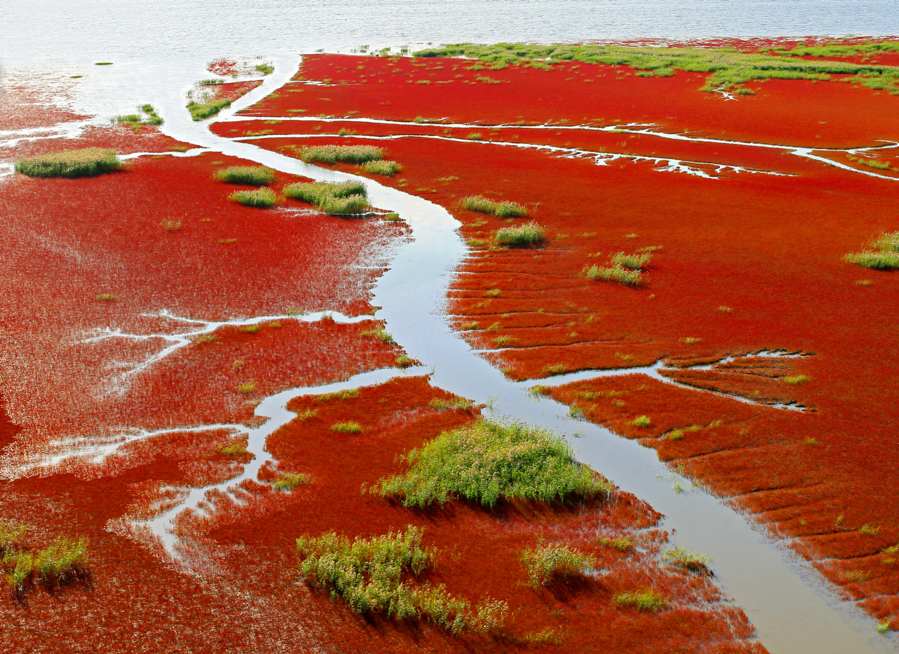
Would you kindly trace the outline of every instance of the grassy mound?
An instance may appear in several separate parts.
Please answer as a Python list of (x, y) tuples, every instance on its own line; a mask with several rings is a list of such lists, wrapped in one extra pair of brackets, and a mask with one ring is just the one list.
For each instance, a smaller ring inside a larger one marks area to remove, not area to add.
[(382, 159), (383, 153), (382, 148), (362, 145), (352, 146), (322, 145), (324, 146), (310, 146), (297, 149), (297, 157), (306, 162), (313, 162), (334, 163), (338, 162), (360, 164)]
[(299, 200), (313, 204), (324, 213), (331, 215), (358, 215), (362, 213), (368, 208), (366, 187), (363, 183), (354, 181), (347, 181), (340, 183), (314, 182), (308, 183), (296, 183), (284, 187), (283, 192), (286, 197)]
[(66, 178), (89, 177), (120, 170), (124, 165), (118, 158), (114, 151), (100, 148), (86, 148), (75, 150), (70, 150), (27, 158), (18, 161), (15, 165), (15, 171), (26, 176), (44, 178), (61, 177)]
[(545, 239), (545, 229), (534, 221), (518, 226), (505, 227), (500, 229), (495, 232), (495, 242), (499, 245), (510, 247), (524, 247), (538, 245)]
[(231, 106), (231, 100), (226, 98), (222, 98), (205, 103), (197, 103), (193, 101), (189, 102), (187, 107), (194, 121), (200, 121), (216, 115), (225, 109)]
[(243, 184), (257, 186), (263, 186), (275, 181), (275, 174), (273, 170), (263, 166), (232, 166), (216, 172), (215, 178), (220, 181), (233, 184)]
[(329, 591), (332, 598), (342, 600), (354, 611), (361, 614), (378, 614), (401, 620), (425, 620), (456, 633), (464, 631), (491, 631), (502, 627), (507, 607), (502, 603), (489, 600), (474, 610), (468, 601), (453, 597), (441, 586), (411, 584), (408, 578), (418, 576), (432, 565), (432, 552), (421, 547), (422, 529), (409, 526), (404, 533), (400, 532), (365, 539), (357, 537), (354, 541), (334, 533), (325, 534), (318, 538), (300, 537), (296, 543), (300, 573), (307, 582)]
[(405, 506), (420, 507), (445, 503), (457, 497), (492, 508), (502, 499), (522, 499), (548, 502), (607, 496), (614, 486), (590, 470), (573, 461), (571, 448), (560, 438), (549, 432), (518, 423), (503, 425), (481, 420), (472, 425), (444, 433), (420, 449), (413, 449), (404, 459), (412, 466), (406, 474), (382, 479), (372, 491), (386, 497), (397, 497)]
[(523, 205), (509, 201), (494, 201), (479, 195), (477, 196), (469, 196), (462, 199), (462, 206), (466, 209), (477, 212), (490, 214), (499, 217), (522, 217), (527, 216), (527, 208)]
[(397, 161), (379, 160), (366, 161), (361, 167), (367, 172), (387, 176), (392, 176), (398, 172), (401, 168)]
[(228, 198), (244, 206), (260, 208), (269, 208), (277, 204), (278, 197), (272, 190), (265, 188), (251, 191), (238, 191), (231, 194)]

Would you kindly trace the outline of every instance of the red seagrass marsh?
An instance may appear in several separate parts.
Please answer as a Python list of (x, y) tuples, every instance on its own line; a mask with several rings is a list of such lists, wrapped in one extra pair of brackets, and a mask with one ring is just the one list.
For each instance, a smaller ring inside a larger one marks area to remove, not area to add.
[[(899, 251), (899, 42), (854, 38), (564, 46), (439, 46), (413, 53), (308, 54), (288, 71), (264, 57), (215, 59), (181, 104), (141, 105), (139, 113), (101, 123), (50, 101), (41, 85), (17, 79), (0, 103), (0, 170), (2, 293), (0, 297), (0, 563), (6, 582), (0, 605), (4, 652), (781, 652), (793, 616), (766, 607), (767, 592), (749, 588), (758, 552), (772, 555), (821, 608), (807, 608), (804, 625), (845, 615), (869, 651), (893, 651), (899, 629), (899, 478), (897, 471)], [(54, 91), (60, 97), (78, 86), (72, 79)], [(823, 627), (807, 647), (832, 638)]]

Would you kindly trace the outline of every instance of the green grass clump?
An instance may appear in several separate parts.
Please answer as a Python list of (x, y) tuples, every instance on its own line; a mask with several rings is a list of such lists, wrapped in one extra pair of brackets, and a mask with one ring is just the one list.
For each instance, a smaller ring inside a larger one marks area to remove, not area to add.
[(887, 233), (880, 236), (871, 243), (871, 247), (884, 251), (888, 251), (899, 252), (899, 232), (893, 232), (891, 233)]
[(611, 257), (611, 262), (614, 266), (626, 268), (632, 270), (642, 270), (650, 261), (652, 257), (651, 253), (647, 252), (639, 254), (627, 254), (623, 252), (618, 252)]
[(311, 203), (328, 215), (358, 215), (365, 212), (368, 208), (366, 187), (363, 183), (355, 181), (347, 181), (340, 183), (314, 182), (308, 183), (296, 183), (284, 187), (283, 192), (286, 197)]
[(364, 337), (370, 337), (375, 338), (385, 343), (391, 344), (394, 342), (392, 334), (379, 326), (370, 330), (366, 330), (359, 333)]
[(23, 591), (25, 585), (34, 573), (34, 560), (33, 556), (30, 552), (20, 551), (12, 551), (5, 554), (3, 558), (3, 562), (4, 566), (7, 570), (6, 575), (6, 579), (11, 591), (15, 593)]
[(260, 208), (269, 208), (276, 205), (279, 197), (270, 189), (264, 188), (251, 191), (236, 191), (229, 196), (229, 199), (245, 206)]
[(118, 158), (115, 152), (111, 150), (98, 148), (86, 148), (75, 150), (69, 150), (22, 159), (16, 162), (14, 167), (16, 172), (30, 177), (49, 178), (59, 177), (68, 178), (88, 177), (116, 171), (121, 169), (125, 166)]
[(502, 499), (521, 499), (548, 502), (605, 496), (612, 492), (613, 485), (574, 461), (570, 447), (560, 438), (549, 432), (519, 423), (499, 424), (481, 420), (471, 425), (444, 433), (420, 449), (413, 449), (403, 458), (411, 466), (407, 474), (381, 479), (372, 491), (383, 496), (398, 498), (405, 506), (420, 507), (447, 503), (456, 497), (492, 508)]
[(649, 427), (651, 424), (651, 418), (645, 415), (641, 415), (636, 418), (632, 421), (632, 425), (638, 427)]
[(466, 209), (477, 212), (490, 214), (499, 217), (523, 217), (527, 216), (527, 207), (517, 203), (509, 201), (494, 201), (482, 196), (469, 196), (462, 199), (462, 206)]
[(845, 255), (844, 259), (846, 262), (877, 270), (890, 270), (899, 269), (899, 253), (890, 251), (883, 250), (881, 251), (866, 251), (859, 253), (852, 253)]
[(78, 571), (86, 567), (89, 559), (87, 538), (82, 537), (77, 540), (59, 536), (53, 543), (41, 551), (34, 560), (34, 568), (37, 575), (43, 580), (55, 582), (63, 581), (70, 577)]
[(366, 172), (386, 176), (392, 176), (401, 170), (401, 166), (396, 161), (382, 160), (374, 160), (365, 162), (362, 167)]
[(220, 98), (206, 103), (199, 103), (192, 101), (188, 102), (187, 109), (189, 110), (194, 121), (201, 121), (216, 115), (225, 109), (231, 106), (231, 100), (226, 98)]
[(221, 170), (216, 173), (215, 178), (219, 181), (234, 184), (243, 184), (255, 186), (265, 186), (275, 180), (275, 174), (272, 169), (262, 166), (233, 166)]
[(261, 63), (263, 64), (256, 65), (255, 69), (264, 76), (268, 75), (274, 72), (274, 67), (269, 63)]
[(224, 456), (231, 457), (247, 455), (247, 451), (245, 442), (239, 441), (234, 441), (217, 449), (218, 453)]
[(877, 270), (888, 270), (899, 269), (899, 232), (885, 233), (870, 243), (870, 250), (858, 253), (851, 253), (844, 256), (844, 261)]
[(632, 286), (637, 286), (641, 284), (643, 279), (641, 271), (628, 269), (622, 266), (613, 266), (605, 267), (594, 265), (584, 268), (583, 274), (589, 279), (595, 281), (611, 281)]
[(642, 611), (651, 612), (657, 612), (665, 608), (669, 602), (666, 598), (652, 589), (647, 589), (640, 591), (623, 593), (613, 596), (613, 603), (619, 606), (630, 607), (636, 608)]
[(316, 401), (346, 400), (358, 397), (359, 393), (357, 389), (347, 389), (332, 393), (323, 394), (317, 397)]
[(421, 545), (423, 529), (408, 526), (405, 532), (393, 532), (367, 539), (359, 537), (352, 539), (332, 533), (315, 538), (305, 536), (296, 540), (300, 574), (308, 583), (328, 591), (332, 599), (342, 600), (354, 611), (361, 614), (377, 614), (400, 620), (425, 620), (456, 634), (466, 631), (490, 632), (502, 628), (507, 610), (504, 603), (489, 600), (476, 609), (466, 600), (452, 597), (442, 585), (414, 584), (410, 578), (415, 578), (432, 566), (433, 553)]
[(322, 145), (324, 146), (310, 146), (297, 149), (298, 157), (305, 162), (315, 162), (334, 163), (338, 162), (359, 164), (382, 159), (384, 149), (374, 146), (366, 146), (362, 145), (352, 146)]
[[(857, 83), (899, 94), (899, 67), (876, 64), (855, 64), (843, 61), (792, 58), (785, 50), (776, 54), (748, 53), (735, 50), (689, 47), (646, 47), (557, 44), (543, 45), (516, 43), (502, 43), (497, 45), (456, 44), (414, 52), (417, 57), (464, 57), (478, 59), (498, 65), (520, 65), (549, 70), (552, 66), (566, 61), (629, 67), (639, 71), (651, 71), (657, 76), (669, 76), (678, 71), (710, 73), (702, 91), (736, 90), (743, 84), (755, 80), (778, 79), (829, 80), (831, 75), (839, 75), (835, 79)], [(802, 50), (792, 50), (791, 54)]]
[(5, 576), (11, 590), (16, 593), (23, 592), (27, 583), (35, 577), (46, 584), (57, 584), (69, 581), (80, 573), (86, 571), (89, 559), (87, 538), (74, 539), (59, 535), (54, 542), (35, 555), (27, 549), (26, 541), (27, 527), (13, 522), (0, 522), (0, 566), (5, 572)]
[(521, 559), (527, 570), (530, 584), (535, 587), (547, 585), (555, 581), (583, 576), (585, 572), (595, 568), (597, 564), (596, 559), (569, 546), (561, 544), (547, 545), (542, 545), (522, 551)]
[(501, 228), (495, 232), (495, 244), (511, 247), (522, 247), (538, 245), (544, 241), (545, 237), (545, 229), (533, 221), (522, 225), (505, 227)]
[(304, 474), (298, 473), (294, 474), (290, 473), (284, 473), (272, 482), (273, 489), (288, 491), (300, 485), (306, 484), (308, 481), (308, 476)]
[(326, 198), (332, 197), (343, 198), (355, 195), (367, 196), (366, 186), (361, 182), (355, 181), (348, 181), (340, 183), (317, 182), (305, 183), (297, 183), (289, 185), (284, 188), (285, 197), (302, 200), (316, 205)]
[(336, 423), (332, 425), (330, 429), (335, 432), (339, 433), (358, 434), (362, 432), (362, 428), (360, 424), (356, 422), (346, 422), (344, 423)]
[(889, 162), (872, 159), (857, 158), (859, 159), (855, 159), (857, 162), (865, 166), (881, 170), (889, 170), (891, 166)]
[(360, 195), (356, 195), (343, 198), (328, 198), (322, 201), (317, 207), (325, 214), (334, 216), (353, 215), (359, 215), (367, 211), (368, 205), (366, 198)]
[(0, 521), (0, 555), (4, 554), (7, 550), (24, 548), (26, 543), (28, 527), (25, 525), (21, 525), (13, 521)]
[(696, 552), (692, 552), (683, 548), (677, 547), (666, 551), (663, 555), (663, 560), (670, 565), (695, 572), (708, 572), (712, 561), (711, 556)]
[(791, 385), (800, 385), (806, 383), (811, 380), (809, 376), (799, 374), (801, 375), (788, 376), (782, 377), (781, 380), (785, 383)]

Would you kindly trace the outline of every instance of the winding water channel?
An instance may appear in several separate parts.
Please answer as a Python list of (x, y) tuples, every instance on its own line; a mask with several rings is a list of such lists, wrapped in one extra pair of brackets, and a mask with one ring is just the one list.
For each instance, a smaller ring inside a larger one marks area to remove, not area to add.
[[(488, 406), (488, 417), (521, 420), (565, 434), (581, 460), (666, 515), (664, 524), (677, 544), (712, 555), (714, 572), (725, 593), (744, 610), (756, 627), (760, 641), (774, 654), (856, 654), (893, 651), (893, 641), (876, 636), (873, 621), (839, 600), (814, 571), (752, 527), (747, 518), (660, 463), (655, 452), (599, 426), (571, 419), (568, 406), (528, 393), (528, 385), (509, 381), (451, 329), (443, 309), (454, 271), (469, 254), (458, 230), (459, 224), (443, 207), (365, 178), (372, 206), (399, 213), (411, 229), (411, 238), (401, 246), (373, 289), (373, 304), (380, 307), (376, 315), (408, 354), (423, 363), (423, 369), (373, 371), (340, 383), (314, 388), (291, 389), (264, 400), (256, 412), (269, 420), (251, 434), (250, 448), (258, 458), (240, 477), (254, 476), (261, 463), (266, 436), (293, 417), (284, 407), (293, 397), (376, 383), (397, 375), (419, 375), (427, 368), (433, 385)], [(184, 88), (169, 87), (164, 92), (155, 88), (154, 99), (166, 121), (163, 131), (174, 138), (227, 155), (243, 158), (288, 173), (325, 182), (362, 178), (309, 165), (295, 159), (211, 134), (205, 125), (192, 122), (184, 107)], [(276, 72), (261, 86), (237, 101), (223, 119), (253, 104), (288, 81), (298, 67), (299, 58), (284, 56), (275, 59)], [(174, 511), (201, 504), (208, 489), (196, 489)], [(155, 522), (156, 530), (164, 532), (174, 514), (166, 514)]]

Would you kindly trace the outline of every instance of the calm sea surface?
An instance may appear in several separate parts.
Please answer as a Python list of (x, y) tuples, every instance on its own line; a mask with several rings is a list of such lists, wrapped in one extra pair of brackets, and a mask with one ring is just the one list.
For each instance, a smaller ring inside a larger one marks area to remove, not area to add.
[(153, 0), (1, 0), (0, 5), (0, 63), (12, 68), (93, 63), (98, 60), (118, 61), (149, 56), (164, 59), (266, 54), (284, 51), (341, 50), (364, 44), (395, 45), (428, 42), (566, 41), (604, 39), (674, 38), (727, 36), (899, 35), (899, 3), (895, 0), (391, 0)]

